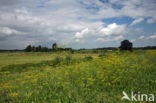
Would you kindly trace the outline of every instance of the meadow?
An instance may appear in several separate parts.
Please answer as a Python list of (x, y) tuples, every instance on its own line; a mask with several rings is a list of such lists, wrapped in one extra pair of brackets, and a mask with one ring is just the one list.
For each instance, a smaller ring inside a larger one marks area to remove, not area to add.
[[(109, 52), (105, 51), (95, 52), (77, 52), (73, 53), (69, 52), (49, 52), (41, 53), (32, 52), (28, 53), (24, 52), (8, 52), (0, 53), (0, 103), (136, 103), (136, 102), (125, 100), (121, 100), (122, 96), (123, 96), (122, 92), (125, 91), (129, 94), (133, 91), (137, 93), (138, 92), (149, 94), (156, 94), (156, 50), (139, 50), (132, 52), (121, 52), (117, 50)], [(146, 103), (145, 101), (137, 102), (138, 103)]]

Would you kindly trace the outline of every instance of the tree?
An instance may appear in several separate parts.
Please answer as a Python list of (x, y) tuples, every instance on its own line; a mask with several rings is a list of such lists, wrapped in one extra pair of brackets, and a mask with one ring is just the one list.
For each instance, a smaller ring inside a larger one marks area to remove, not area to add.
[(31, 47), (33, 52), (37, 51), (36, 50), (35, 46), (33, 46)]
[(31, 52), (32, 50), (32, 46), (30, 45), (28, 45), (25, 49), (26, 52)]
[(52, 50), (56, 51), (58, 48), (57, 44), (55, 42), (52, 46)]
[(46, 47), (42, 47), (41, 52), (48, 52), (48, 48)]
[(39, 52), (39, 47), (35, 47), (35, 52)]
[(42, 46), (40, 44), (38, 47), (38, 51), (41, 52), (42, 48)]
[(119, 47), (121, 51), (122, 50), (127, 50), (132, 51), (132, 46), (133, 46), (131, 42), (128, 41), (130, 40), (124, 40), (121, 42), (121, 46)]

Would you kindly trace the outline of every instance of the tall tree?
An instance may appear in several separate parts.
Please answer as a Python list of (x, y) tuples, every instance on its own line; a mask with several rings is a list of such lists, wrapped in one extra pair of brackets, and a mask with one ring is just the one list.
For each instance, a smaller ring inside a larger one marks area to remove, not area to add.
[(119, 47), (121, 51), (122, 50), (127, 50), (132, 51), (133, 46), (131, 42), (128, 40), (124, 40), (121, 42), (121, 46)]
[(52, 50), (56, 51), (58, 48), (57, 44), (55, 42), (52, 46)]
[(31, 52), (32, 50), (32, 46), (30, 45), (28, 45), (25, 49), (26, 52)]
[(42, 48), (40, 44), (38, 47), (38, 51), (41, 52)]

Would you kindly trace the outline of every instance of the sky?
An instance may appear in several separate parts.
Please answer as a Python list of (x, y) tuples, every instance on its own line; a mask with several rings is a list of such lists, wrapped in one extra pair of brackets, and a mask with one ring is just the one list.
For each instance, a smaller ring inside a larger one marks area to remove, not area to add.
[(56, 42), (59, 45), (67, 45), (64, 47), (71, 47), (75, 49), (84, 48), (88, 48), (115, 47), (119, 47), (121, 41), (127, 39), (132, 42), (134, 47), (151, 46), (156, 46), (156, 0), (0, 0), (0, 49), (23, 49), (30, 44), (36, 46), (40, 45), (50, 47)]

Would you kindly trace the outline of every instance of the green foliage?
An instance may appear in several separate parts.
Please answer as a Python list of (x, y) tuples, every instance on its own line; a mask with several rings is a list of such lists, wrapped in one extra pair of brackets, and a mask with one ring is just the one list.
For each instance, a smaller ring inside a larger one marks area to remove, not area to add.
[(132, 51), (133, 46), (131, 42), (128, 41), (130, 40), (123, 40), (121, 43), (120, 50), (127, 50)]
[[(68, 56), (59, 56), (55, 55), (53, 60), (46, 61), (42, 61), (39, 63), (31, 63), (11, 65), (10, 67), (5, 66), (0, 69), (0, 103), (61, 103), (128, 103), (130, 102), (125, 100), (121, 101), (122, 93), (123, 90), (129, 93), (132, 91), (136, 92), (140, 91), (142, 93), (149, 93), (156, 94), (156, 51), (149, 50), (151, 51), (139, 52), (126, 52), (122, 53), (118, 52), (105, 53), (106, 56), (96, 57), (91, 56), (87, 56), (82, 59), (82, 54), (78, 54), (74, 53), (74, 55), (70, 54), (70, 56), (64, 53), (59, 55), (66, 55)], [(134, 102), (131, 101), (131, 103), (136, 103)]]
[(56, 43), (55, 42), (52, 46), (52, 50), (55, 51), (59, 50), (58, 49), (58, 47)]
[(31, 52), (33, 49), (31, 45), (28, 45), (25, 49), (26, 52)]
[(103, 53), (99, 54), (99, 57), (102, 57), (106, 56), (106, 53)]
[(53, 66), (59, 65), (63, 59), (61, 57), (57, 56), (57, 58), (56, 56), (52, 62)]
[(86, 61), (90, 61), (94, 58), (91, 56), (87, 56), (83, 59)]
[(107, 50), (104, 50), (103, 52), (99, 54), (99, 57), (106, 57), (108, 55)]
[(37, 47), (29, 45), (25, 48), (25, 50), (23, 51), (28, 52), (46, 52), (50, 51), (47, 47), (43, 47), (40, 45)]
[(68, 55), (68, 56), (65, 57), (65, 61), (68, 66), (71, 62), (72, 60), (72, 57)]
[(70, 53), (73, 54), (74, 54), (74, 50), (70, 50)]

